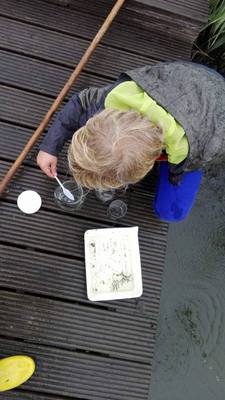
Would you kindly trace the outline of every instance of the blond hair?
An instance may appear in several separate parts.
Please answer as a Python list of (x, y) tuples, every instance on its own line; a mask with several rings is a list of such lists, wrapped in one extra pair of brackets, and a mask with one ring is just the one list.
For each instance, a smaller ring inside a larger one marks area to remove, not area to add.
[(155, 161), (161, 153), (163, 146), (163, 134), (161, 128), (153, 124), (145, 117), (135, 111), (122, 111), (111, 109), (106, 109), (89, 119), (85, 125), (74, 133), (68, 153), (68, 157), (69, 167), (76, 181), (86, 188), (93, 189), (97, 189), (106, 190), (110, 188), (118, 188), (126, 185), (130, 183), (135, 183), (144, 177), (152, 168)]

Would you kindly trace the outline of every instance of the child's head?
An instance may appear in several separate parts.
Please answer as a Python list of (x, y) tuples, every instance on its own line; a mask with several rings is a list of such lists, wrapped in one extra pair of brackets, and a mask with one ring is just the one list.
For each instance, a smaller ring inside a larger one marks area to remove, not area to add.
[(69, 167), (76, 181), (82, 185), (90, 189), (97, 189), (106, 190), (112, 188), (118, 188), (131, 183), (136, 183), (146, 175), (152, 168), (155, 161), (161, 153), (163, 146), (163, 136), (162, 131), (159, 127), (154, 125), (146, 118), (142, 116), (136, 111), (122, 111), (110, 109), (106, 109), (88, 120), (85, 126), (76, 131), (72, 139), (68, 154)]

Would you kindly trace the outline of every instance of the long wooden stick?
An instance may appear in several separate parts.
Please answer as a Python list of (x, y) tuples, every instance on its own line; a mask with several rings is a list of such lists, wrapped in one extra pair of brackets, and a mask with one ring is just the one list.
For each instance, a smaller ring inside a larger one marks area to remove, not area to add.
[(94, 51), (103, 36), (110, 26), (113, 20), (122, 6), (125, 0), (117, 0), (114, 6), (101, 27), (94, 38), (90, 45), (84, 54), (79, 63), (71, 75), (69, 79), (55, 100), (46, 114), (44, 118), (20, 154), (4, 177), (0, 184), (0, 194), (2, 194), (6, 187), (13, 177), (29, 152), (40, 137), (48, 124), (53, 115), (60, 105), (78, 77), (82, 70)]

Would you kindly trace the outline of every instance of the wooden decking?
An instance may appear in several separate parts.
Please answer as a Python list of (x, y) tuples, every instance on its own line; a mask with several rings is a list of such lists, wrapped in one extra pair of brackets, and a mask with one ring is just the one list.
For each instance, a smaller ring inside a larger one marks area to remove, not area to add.
[[(37, 365), (36, 372), (32, 379), (18, 389), (2, 394), (3, 400), (64, 400), (68, 399), (105, 400), (149, 400), (150, 380), (167, 236), (167, 225), (156, 219), (152, 211), (152, 200), (154, 196), (154, 179), (150, 176), (143, 182), (135, 186), (129, 197), (127, 216), (116, 225), (106, 217), (106, 209), (91, 193), (82, 209), (75, 215), (64, 214), (55, 204), (53, 198), (55, 183), (44, 176), (35, 164), (38, 144), (31, 152), (1, 200), (0, 207), (0, 306), (1, 312), (0, 355), (28, 354), (34, 357)], [(63, 0), (1, 0), (0, 19), (0, 172), (2, 176), (23, 147), (78, 61), (115, 1)], [(174, 1), (159, 0), (156, 7), (154, 0), (143, 2), (128, 0), (86, 67), (74, 89), (78, 90), (91, 85), (101, 86), (115, 79), (121, 71), (146, 64), (152, 64), (160, 60), (189, 59), (192, 43), (207, 19), (207, 1)], [(87, 300), (84, 263), (83, 236), (86, 229), (116, 226), (137, 226), (141, 227), (139, 233), (144, 290), (142, 298), (119, 301), (92, 303)], [(33, 216), (23, 215), (16, 207), (17, 194), (27, 189), (37, 190), (43, 198), (43, 208)], [(63, 180), (68, 174), (65, 148), (59, 161), (59, 171)]]

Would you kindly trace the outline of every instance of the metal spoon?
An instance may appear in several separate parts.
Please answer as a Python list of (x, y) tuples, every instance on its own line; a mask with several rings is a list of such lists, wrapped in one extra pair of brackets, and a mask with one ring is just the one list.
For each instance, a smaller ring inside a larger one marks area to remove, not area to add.
[(75, 199), (72, 193), (67, 189), (66, 189), (56, 175), (54, 176), (58, 183), (61, 187), (63, 191), (64, 195), (72, 201), (76, 200)]

